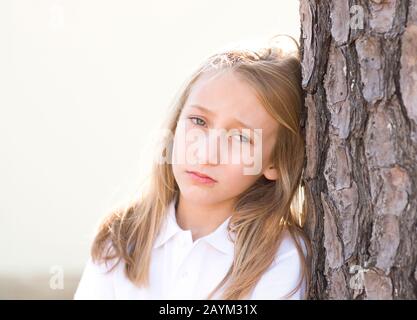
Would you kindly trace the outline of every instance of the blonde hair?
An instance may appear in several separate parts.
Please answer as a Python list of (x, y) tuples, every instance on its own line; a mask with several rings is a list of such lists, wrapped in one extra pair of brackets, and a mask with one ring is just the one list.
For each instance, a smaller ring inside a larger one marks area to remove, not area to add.
[[(228, 283), (220, 299), (246, 299), (262, 276), (274, 260), (282, 239), (284, 230), (288, 230), (295, 243), (302, 265), (301, 276), (297, 285), (286, 297), (293, 295), (300, 287), (304, 279), (307, 285), (306, 298), (308, 291), (310, 243), (302, 228), (305, 217), (305, 206), (303, 199), (301, 176), (304, 163), (304, 141), (301, 132), (300, 120), (302, 104), (301, 71), (298, 42), (290, 37), (298, 48), (292, 53), (287, 53), (278, 46), (271, 45), (254, 50), (248, 49), (230, 49), (210, 56), (189, 78), (174, 105), (173, 111), (165, 123), (170, 132), (175, 132), (178, 119), (193, 86), (202, 74), (212, 71), (232, 71), (252, 85), (265, 109), (279, 124), (274, 148), (270, 159), (278, 172), (278, 180), (269, 180), (262, 176), (249, 188), (237, 198), (227, 231), (235, 233), (235, 250), (233, 263), (224, 278), (209, 295), (206, 299), (211, 299), (216, 291)], [(91, 250), (93, 261), (106, 261), (118, 259), (109, 272), (123, 259), (127, 277), (139, 287), (148, 286), (150, 262), (153, 245), (163, 222), (168, 206), (179, 190), (173, 174), (171, 162), (166, 163), (154, 162), (152, 168), (149, 184), (141, 196), (127, 205), (111, 212), (101, 224), (93, 242)], [(172, 149), (172, 138), (168, 137), (163, 140), (162, 156), (171, 155)], [(300, 238), (305, 241), (307, 252), (307, 258), (304, 254)]]

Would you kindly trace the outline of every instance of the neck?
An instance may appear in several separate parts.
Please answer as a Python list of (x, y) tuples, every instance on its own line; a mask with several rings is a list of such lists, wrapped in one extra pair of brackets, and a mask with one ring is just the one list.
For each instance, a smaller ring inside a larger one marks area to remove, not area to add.
[(233, 201), (230, 200), (214, 204), (207, 205), (203, 205), (200, 203), (194, 202), (184, 198), (180, 193), (176, 209), (176, 217), (177, 223), (182, 230), (191, 230), (193, 241), (197, 240), (199, 238), (209, 234), (218, 228), (226, 219), (232, 215)]

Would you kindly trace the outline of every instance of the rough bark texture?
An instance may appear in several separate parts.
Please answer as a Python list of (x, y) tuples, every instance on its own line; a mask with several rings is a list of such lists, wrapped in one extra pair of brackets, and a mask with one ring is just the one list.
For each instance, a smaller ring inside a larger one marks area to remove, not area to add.
[(359, 1), (337, 0), (300, 0), (303, 87), (305, 91), (305, 110), (303, 121), (306, 139), (306, 166), (303, 174), (308, 210), (306, 228), (312, 240), (313, 252), (311, 288), (309, 298), (314, 299), (417, 299), (417, 189), (417, 0), (387, 0)]

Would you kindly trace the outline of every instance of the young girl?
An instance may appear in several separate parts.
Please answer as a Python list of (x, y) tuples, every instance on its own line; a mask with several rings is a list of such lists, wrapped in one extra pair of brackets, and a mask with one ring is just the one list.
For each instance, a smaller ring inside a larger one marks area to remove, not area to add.
[[(149, 185), (137, 200), (109, 215), (101, 225), (92, 245), (91, 256), (87, 263), (74, 298), (83, 299), (304, 299), (307, 292), (310, 245), (300, 226), (300, 213), (294, 208), (302, 196), (300, 180), (304, 161), (304, 144), (300, 128), (300, 114), (302, 105), (301, 74), (298, 48), (296, 54), (287, 54), (277, 46), (270, 45), (256, 50), (234, 48), (211, 56), (199, 67), (186, 84), (167, 123), (167, 127), (172, 134), (164, 138), (159, 160), (154, 163)], [(247, 173), (245, 161), (222, 161), (225, 155), (243, 160), (242, 148), (258, 157), (258, 169)], [(218, 152), (218, 137), (226, 141), (227, 152)], [(197, 137), (197, 142), (191, 143), (189, 137)], [(220, 130), (227, 131), (226, 135), (217, 134)]]

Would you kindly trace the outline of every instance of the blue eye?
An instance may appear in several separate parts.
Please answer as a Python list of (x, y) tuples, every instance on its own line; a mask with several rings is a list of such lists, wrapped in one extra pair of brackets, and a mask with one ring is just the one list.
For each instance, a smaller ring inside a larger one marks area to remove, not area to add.
[(237, 130), (234, 132), (237, 134), (232, 135), (239, 138), (239, 142), (244, 143), (251, 143), (251, 142), (250, 138), (244, 135), (240, 134), (241, 133)]
[[(190, 120), (195, 124), (199, 126), (203, 126), (205, 125), (205, 121), (202, 119), (198, 117), (189, 117)], [(201, 121), (199, 124), (198, 121)], [(195, 120), (197, 121), (194, 121)]]
[(240, 135), (240, 137), (243, 138), (243, 142), (241, 138), (241, 143), (242, 142), (249, 143), (250, 141), (251, 140), (247, 137), (243, 135)]
[(239, 137), (239, 141), (245, 143), (249, 143), (250, 141), (251, 140), (247, 137), (243, 135), (237, 135), (235, 136)]

